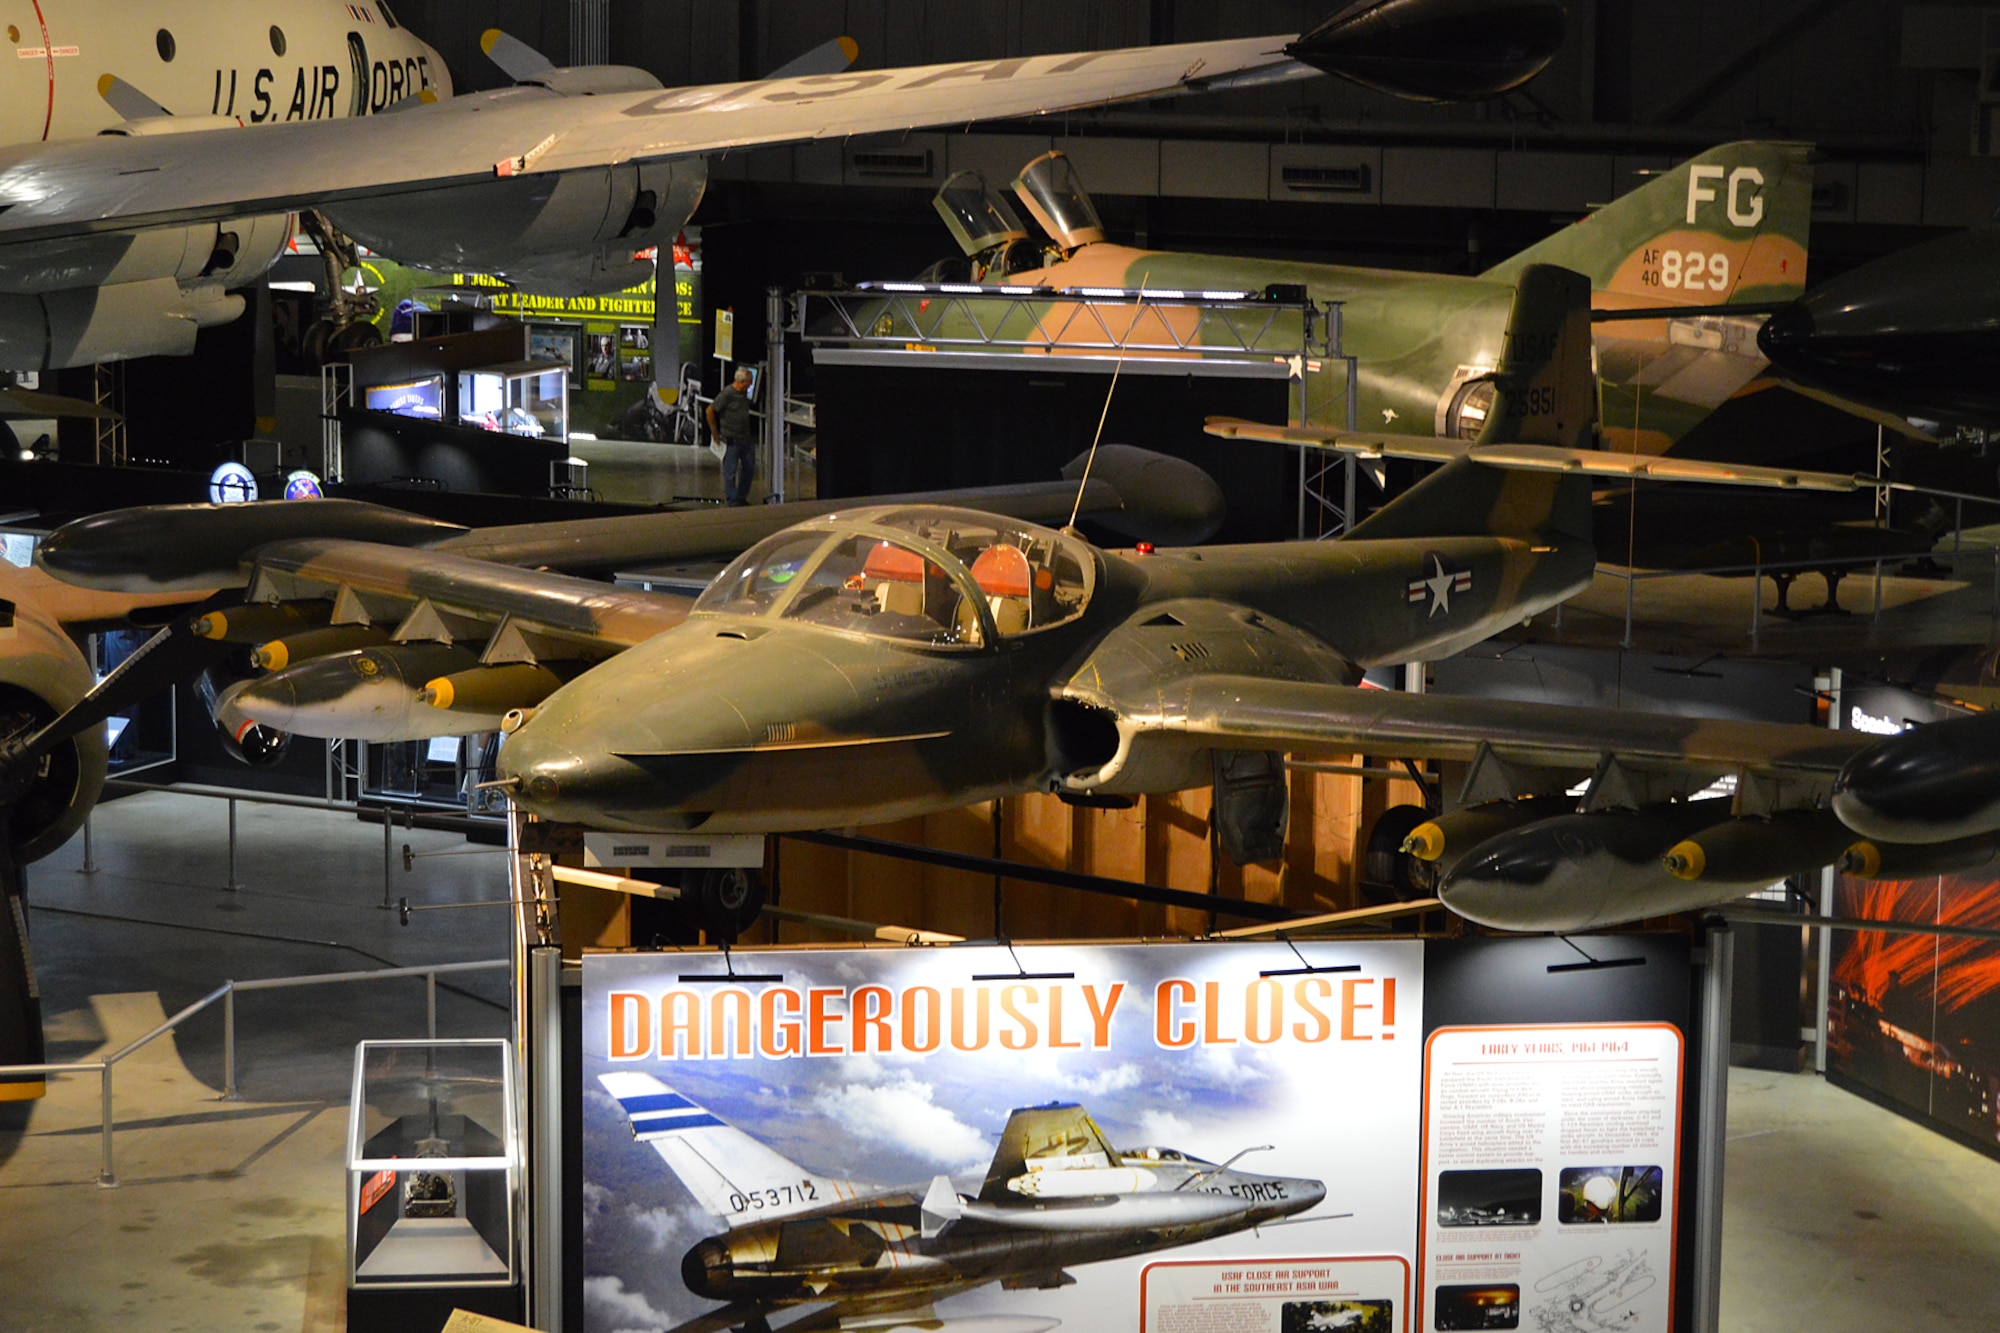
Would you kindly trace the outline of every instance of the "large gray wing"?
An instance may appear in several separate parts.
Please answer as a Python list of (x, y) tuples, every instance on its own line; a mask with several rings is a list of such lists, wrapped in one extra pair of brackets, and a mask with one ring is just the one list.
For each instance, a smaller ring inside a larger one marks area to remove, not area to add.
[(1072, 678), (1057, 693), (1062, 706), (1096, 714), (1100, 751), (1078, 758), (1110, 757), (1095, 767), (1084, 765), (1066, 774), (1065, 785), (1076, 792), (1148, 791), (1149, 776), (1165, 771), (1199, 772), (1188, 760), (1207, 750), (1256, 750), (1489, 762), (1522, 774), (1588, 776), (1613, 759), (1624, 773), (1670, 779), (1666, 786), (1683, 792), (1729, 772), (1784, 793), (1788, 805), (1824, 788), (1867, 738), (1815, 727), (1505, 700), (1406, 693), (1340, 684), (1228, 674), (1188, 673), (1141, 686), (1110, 690), (1087, 678)]
[(570, 98), (524, 87), (455, 107), (450, 100), (381, 117), (26, 145), (0, 152), (0, 242), (25, 241), (147, 225), (243, 216), (516, 176), (541, 176), (631, 162), (700, 156), (749, 147), (1052, 112), (1114, 101), (1199, 90), (1251, 74), (1312, 74), (1284, 54), (1290, 35), (772, 79), (747, 83)]

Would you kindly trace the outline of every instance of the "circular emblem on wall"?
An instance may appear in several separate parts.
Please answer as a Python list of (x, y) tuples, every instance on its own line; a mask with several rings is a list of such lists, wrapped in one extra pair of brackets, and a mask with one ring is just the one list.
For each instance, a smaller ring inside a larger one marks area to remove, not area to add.
[(239, 462), (229, 461), (219, 465), (211, 474), (208, 490), (210, 503), (221, 504), (248, 502), (258, 499), (259, 490), (254, 476), (248, 468)]

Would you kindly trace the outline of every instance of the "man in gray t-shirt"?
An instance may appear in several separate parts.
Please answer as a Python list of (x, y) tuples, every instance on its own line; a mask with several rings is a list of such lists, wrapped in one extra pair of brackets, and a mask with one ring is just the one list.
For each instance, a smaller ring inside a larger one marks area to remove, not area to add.
[(734, 506), (747, 505), (755, 468), (748, 387), (751, 381), (751, 372), (740, 366), (735, 372), (731, 385), (717, 393), (706, 409), (706, 417), (711, 433), (724, 443), (722, 466), (726, 505)]

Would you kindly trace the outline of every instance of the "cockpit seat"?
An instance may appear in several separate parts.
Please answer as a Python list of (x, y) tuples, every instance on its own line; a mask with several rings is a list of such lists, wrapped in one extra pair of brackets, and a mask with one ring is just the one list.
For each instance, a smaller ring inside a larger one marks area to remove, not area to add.
[(1031, 626), (1030, 597), (1032, 592), (1033, 572), (1027, 557), (1019, 548), (1011, 545), (993, 545), (980, 552), (971, 568), (972, 577), (986, 599), (998, 632), (1004, 636), (1023, 632)]
[(879, 609), (885, 613), (920, 616), (924, 613), (924, 561), (916, 553), (884, 541), (871, 548), (864, 564), (863, 577), (876, 582), (875, 593)]

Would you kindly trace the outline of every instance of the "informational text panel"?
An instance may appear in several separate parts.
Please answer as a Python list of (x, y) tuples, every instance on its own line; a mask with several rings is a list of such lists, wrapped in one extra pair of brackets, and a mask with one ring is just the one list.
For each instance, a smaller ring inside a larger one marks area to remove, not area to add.
[(1683, 1049), (1682, 1033), (1668, 1023), (1441, 1028), (1427, 1042), (1421, 1221), (1422, 1328), (1438, 1333), (1526, 1328), (1542, 1333), (1664, 1333), (1671, 1328)]

